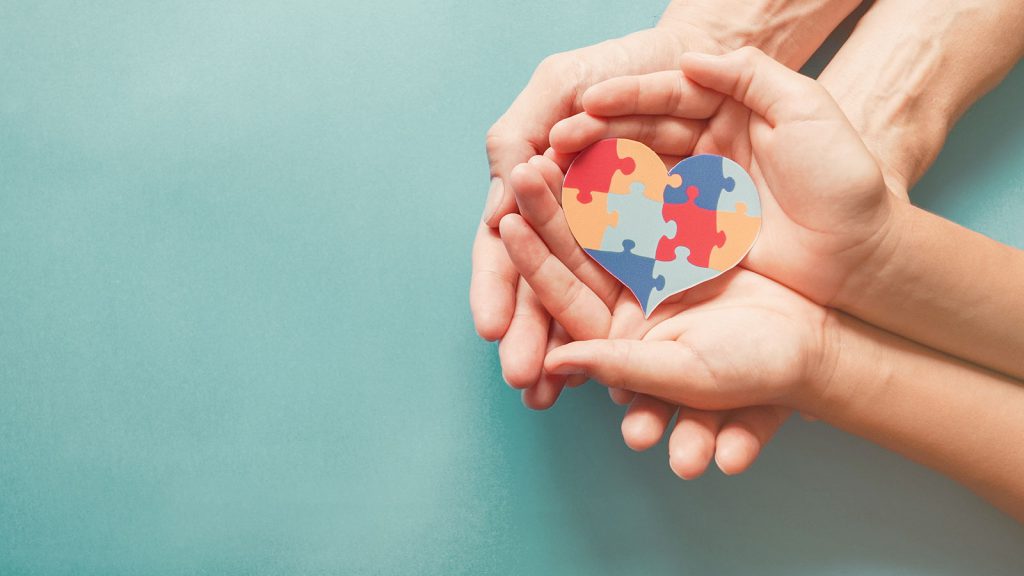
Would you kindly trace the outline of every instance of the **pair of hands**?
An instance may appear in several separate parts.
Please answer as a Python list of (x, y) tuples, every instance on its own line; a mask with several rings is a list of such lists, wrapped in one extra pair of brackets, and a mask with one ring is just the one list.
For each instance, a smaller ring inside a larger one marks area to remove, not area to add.
[[(517, 313), (501, 346), (506, 350), (527, 332), (515, 319), (547, 320), (531, 301), (536, 295), (565, 330), (556, 329), (538, 389), (556, 393), (560, 374), (583, 372), (607, 384), (647, 393), (633, 398), (622, 428), (628, 444), (640, 450), (658, 442), (678, 405), (684, 406), (670, 440), (671, 466), (682, 477), (699, 476), (714, 455), (720, 467), (733, 474), (747, 467), (793, 407), (802, 407), (825, 386), (832, 353), (825, 306), (837, 295), (849, 273), (870, 256), (886, 233), (893, 197), (886, 191), (878, 167), (834, 102), (821, 87), (750, 48), (719, 58), (684, 57), (683, 74), (673, 71), (610, 80), (592, 87), (579, 101), (583, 112), (554, 125), (549, 138), (554, 150), (513, 169), (508, 178), (523, 216), (506, 216), (500, 231), (514, 262), (529, 285), (521, 285)], [(634, 138), (673, 160), (689, 154), (710, 153), (726, 155), (747, 167), (762, 193), (763, 227), (760, 239), (740, 269), (663, 304), (647, 322), (633, 298), (578, 248), (566, 227), (555, 198), (561, 182), (561, 167), (586, 145), (607, 136)], [(612, 395), (625, 402), (629, 395), (618, 390)], [(582, 341), (559, 347), (568, 336)]]

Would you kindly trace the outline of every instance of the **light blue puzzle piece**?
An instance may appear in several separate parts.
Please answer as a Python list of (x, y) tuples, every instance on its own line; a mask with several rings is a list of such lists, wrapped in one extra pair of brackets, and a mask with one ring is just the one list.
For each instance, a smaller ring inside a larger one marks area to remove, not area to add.
[(733, 190), (727, 194), (722, 194), (718, 201), (717, 211), (722, 212), (737, 212), (737, 203), (746, 203), (748, 216), (761, 216), (762, 211), (760, 200), (756, 186), (745, 170), (733, 160), (722, 157), (722, 172), (725, 177), (733, 179), (735, 184)]
[(662, 213), (662, 204), (651, 200), (645, 196), (643, 183), (634, 181), (629, 194), (608, 194), (608, 212), (618, 212), (618, 226), (607, 228), (602, 239), (601, 250), (611, 252), (622, 251), (623, 241), (632, 241), (634, 245), (632, 254), (655, 259), (658, 243), (663, 236), (675, 236), (675, 222), (665, 222)]
[(674, 261), (656, 261), (651, 275), (656, 278), (660, 276), (664, 278), (664, 284), (660, 287), (656, 287), (649, 295), (645, 312), (645, 317), (649, 317), (652, 311), (665, 300), (672, 296), (720, 274), (718, 270), (696, 266), (688, 262), (689, 250), (684, 247), (677, 247), (675, 251), (676, 257)]

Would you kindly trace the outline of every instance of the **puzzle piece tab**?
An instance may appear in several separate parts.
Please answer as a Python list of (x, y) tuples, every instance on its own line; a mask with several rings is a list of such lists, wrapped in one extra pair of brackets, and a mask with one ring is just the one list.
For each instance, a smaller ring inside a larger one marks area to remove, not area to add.
[(680, 246), (675, 249), (675, 257), (672, 262), (656, 261), (652, 272), (652, 276), (664, 278), (664, 285), (654, 290), (650, 293), (645, 311), (645, 316), (649, 316), (651, 312), (665, 300), (672, 296), (703, 282), (711, 279), (720, 274), (717, 270), (690, 265), (688, 261), (690, 249)]
[(757, 237), (761, 224), (761, 217), (747, 215), (747, 206), (743, 203), (738, 203), (736, 212), (717, 212), (717, 228), (726, 235), (727, 241), (723, 246), (712, 248), (709, 260), (709, 267), (715, 270), (722, 271), (728, 270), (740, 262), (750, 249)]
[(582, 151), (575, 159), (568, 169), (563, 184), (563, 188), (572, 188), (579, 191), (577, 197), (580, 203), (586, 204), (592, 201), (594, 192), (610, 192), (612, 178), (617, 173), (628, 175), (634, 171), (636, 166), (635, 161), (628, 157), (620, 157), (617, 151), (617, 139), (605, 139), (594, 144)]
[(642, 143), (626, 139), (617, 139), (617, 152), (619, 157), (632, 159), (635, 163), (635, 169), (628, 173), (617, 173), (612, 176), (609, 192), (617, 194), (628, 194), (639, 182), (643, 187), (643, 192), (647, 198), (654, 202), (663, 203), (666, 187), (682, 185), (682, 179), (681, 175), (669, 173), (664, 163), (656, 153)]
[(718, 202), (718, 211), (723, 212), (738, 212), (737, 205), (746, 204), (748, 216), (761, 217), (761, 204), (757, 189), (752, 179), (740, 165), (727, 158), (722, 158), (722, 170), (725, 177), (734, 180), (735, 186), (729, 194), (722, 195)]
[(684, 204), (664, 204), (661, 209), (665, 222), (675, 222), (677, 234), (673, 237), (664, 236), (657, 245), (656, 260), (671, 262), (676, 258), (675, 251), (677, 247), (683, 246), (689, 249), (688, 261), (695, 266), (708, 267), (711, 249), (716, 246), (721, 247), (726, 243), (726, 234), (717, 229), (716, 211), (704, 209), (695, 204), (696, 192), (695, 187), (689, 187), (689, 202)]
[(664, 221), (662, 217), (662, 204), (650, 200), (639, 185), (634, 187), (630, 194), (619, 194), (597, 195), (606, 198), (608, 211), (618, 213), (618, 223), (616, 227), (606, 229), (600, 249), (606, 251), (617, 251), (626, 240), (634, 244), (633, 254), (649, 258), (655, 258), (658, 246), (663, 236), (673, 233), (673, 224)]
[(618, 212), (608, 212), (608, 194), (597, 194), (592, 196), (591, 203), (581, 203), (578, 198), (579, 190), (572, 188), (563, 188), (562, 195), (562, 206), (564, 214), (573, 235), (583, 249), (593, 249), (598, 250), (602, 248), (602, 240), (607, 230), (616, 226), (619, 219)]
[(652, 258), (647, 258), (636, 255), (632, 251), (635, 246), (631, 240), (624, 240), (621, 245), (622, 251), (611, 251), (586, 250), (598, 263), (627, 286), (637, 299), (645, 314), (648, 309), (648, 299), (653, 289), (664, 289), (666, 278), (652, 274), (656, 261)]
[(723, 157), (715, 155), (703, 154), (688, 158), (673, 167), (670, 173), (680, 175), (683, 181), (680, 186), (666, 188), (664, 194), (664, 202), (668, 204), (684, 204), (688, 202), (690, 186), (696, 187), (699, 192), (696, 201), (696, 205), (706, 210), (714, 211), (719, 209), (720, 198), (723, 191), (730, 192), (734, 189), (736, 181), (733, 177), (725, 175), (723, 171)]

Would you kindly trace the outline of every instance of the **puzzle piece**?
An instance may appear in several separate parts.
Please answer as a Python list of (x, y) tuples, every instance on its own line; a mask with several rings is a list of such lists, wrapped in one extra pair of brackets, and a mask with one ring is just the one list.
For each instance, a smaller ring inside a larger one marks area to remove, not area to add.
[(677, 174), (670, 174), (661, 158), (652, 150), (642, 143), (626, 139), (617, 139), (617, 152), (619, 157), (632, 159), (635, 163), (635, 169), (628, 173), (617, 173), (612, 176), (609, 193), (626, 194), (639, 183), (643, 186), (645, 195), (653, 202), (662, 203), (666, 187), (673, 186), (680, 186), (683, 178)]
[(747, 214), (747, 206), (743, 203), (738, 203), (736, 212), (717, 212), (717, 228), (726, 235), (727, 241), (723, 246), (712, 248), (709, 260), (709, 267), (715, 270), (722, 271), (730, 269), (741, 261), (752, 246), (760, 230), (761, 218)]
[(577, 198), (580, 203), (586, 204), (592, 201), (594, 192), (609, 192), (612, 179), (617, 172), (626, 175), (630, 174), (635, 170), (636, 164), (632, 158), (620, 157), (617, 152), (617, 139), (605, 139), (594, 144), (582, 151), (575, 159), (568, 169), (563, 184), (563, 188), (572, 188), (579, 191)]
[(591, 203), (582, 203), (579, 199), (579, 190), (572, 188), (563, 188), (562, 195), (562, 206), (565, 217), (575, 238), (583, 249), (601, 249), (602, 243), (606, 230), (617, 225), (619, 217), (618, 212), (608, 212), (608, 194), (597, 194), (592, 196)]
[(761, 217), (761, 204), (757, 189), (752, 179), (740, 165), (727, 158), (722, 158), (722, 174), (736, 183), (733, 190), (719, 199), (717, 209), (721, 212), (738, 212), (737, 205), (746, 204), (748, 216)]
[(655, 258), (659, 243), (664, 235), (672, 234), (672, 224), (666, 222), (662, 217), (662, 204), (651, 200), (644, 195), (642, 186), (635, 183), (629, 194), (617, 194), (597, 195), (606, 197), (608, 210), (618, 214), (618, 222), (616, 227), (606, 229), (600, 249), (606, 251), (617, 251), (624, 241), (634, 242), (634, 254), (649, 258)]
[(678, 293), (717, 276), (721, 273), (716, 270), (690, 265), (688, 261), (689, 255), (689, 249), (683, 246), (677, 246), (675, 250), (673, 262), (656, 261), (652, 273), (654, 277), (664, 278), (664, 284), (650, 293), (645, 311), (645, 316), (649, 316), (652, 311), (665, 300)]
[(722, 247), (726, 241), (726, 234), (717, 229), (716, 211), (703, 209), (695, 203), (696, 189), (692, 186), (687, 189), (689, 202), (684, 204), (663, 204), (662, 215), (666, 222), (675, 222), (677, 234), (673, 237), (664, 236), (659, 242), (655, 256), (657, 260), (669, 262), (675, 259), (676, 247), (683, 246), (689, 249), (688, 261), (695, 266), (708, 267), (711, 249), (715, 246)]
[(652, 275), (656, 260), (636, 255), (632, 251), (636, 245), (630, 240), (624, 240), (621, 245), (622, 251), (610, 251), (586, 250), (598, 263), (627, 286), (637, 299), (642, 309), (646, 312), (648, 308), (648, 299), (653, 289), (663, 289), (665, 285), (665, 277)]
[(667, 204), (685, 204), (688, 200), (689, 187), (696, 187), (699, 192), (696, 202), (697, 206), (706, 210), (714, 211), (719, 209), (720, 197), (723, 191), (731, 192), (734, 188), (737, 181), (733, 177), (725, 175), (723, 171), (723, 157), (715, 155), (704, 154), (687, 158), (672, 168), (671, 173), (680, 175), (683, 183), (679, 186), (665, 188), (663, 201)]

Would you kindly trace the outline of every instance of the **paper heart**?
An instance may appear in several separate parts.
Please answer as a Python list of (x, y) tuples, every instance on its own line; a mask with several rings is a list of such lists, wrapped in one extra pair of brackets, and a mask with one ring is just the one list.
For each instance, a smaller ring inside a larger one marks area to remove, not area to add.
[(573, 235), (584, 250), (634, 293), (647, 318), (664, 299), (714, 278), (738, 264), (756, 241), (761, 225), (761, 205), (756, 187), (747, 172), (734, 161), (718, 155), (698, 155), (683, 160), (668, 171), (658, 155), (644, 144), (626, 139), (604, 139), (582, 151), (567, 170), (562, 186), (562, 206)]

